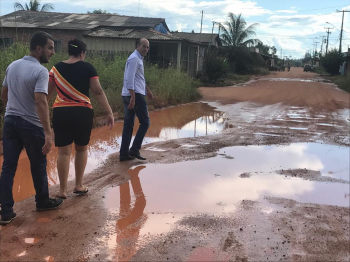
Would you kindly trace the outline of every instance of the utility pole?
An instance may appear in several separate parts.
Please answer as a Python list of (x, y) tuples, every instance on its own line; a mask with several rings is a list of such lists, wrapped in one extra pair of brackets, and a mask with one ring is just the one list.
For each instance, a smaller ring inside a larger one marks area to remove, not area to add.
[(327, 36), (319, 36), (322, 37), (322, 41), (321, 39), (322, 42), (321, 47), (321, 52), (320, 50), (322, 56), (323, 47), (324, 39), (324, 38)]
[(333, 29), (335, 28), (326, 27), (328, 28), (325, 27), (326, 30), (327, 28), (327, 33), (326, 31), (327, 35), (327, 39), (326, 50), (326, 56), (328, 52), (329, 35), (329, 34), (333, 33), (328, 30)]
[(317, 44), (320, 42), (315, 41), (317, 42), (314, 42), (316, 47), (314, 55), (315, 56), (315, 60), (314, 61), (316, 66), (316, 62), (317, 48)]
[(350, 12), (350, 11), (346, 10), (342, 10), (342, 11), (337, 10), (337, 12), (341, 12), (343, 13), (342, 18), (342, 22), (340, 36), (340, 41), (339, 50), (339, 54), (341, 54), (342, 50), (342, 36), (343, 30), (344, 14), (346, 12)]
[(315, 46), (316, 46), (315, 53), (316, 55), (317, 51), (317, 44), (321, 42), (316, 42), (318, 41), (314, 42)]
[(201, 24), (200, 33), (202, 33), (202, 29), (203, 15), (203, 9), (201, 12), (202, 16), (201, 14)]

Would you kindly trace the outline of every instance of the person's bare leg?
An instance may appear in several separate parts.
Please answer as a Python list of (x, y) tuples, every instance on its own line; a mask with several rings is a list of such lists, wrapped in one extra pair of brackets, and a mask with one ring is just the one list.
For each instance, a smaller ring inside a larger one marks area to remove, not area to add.
[(70, 158), (72, 147), (71, 145), (69, 145), (62, 147), (58, 147), (58, 148), (57, 169), (60, 182), (60, 191), (58, 195), (60, 197), (66, 197), (67, 195), (67, 186), (68, 176), (69, 170)]
[(86, 188), (83, 184), (83, 177), (87, 162), (88, 151), (87, 153), (88, 146), (81, 146), (75, 145), (76, 154), (75, 155), (75, 171), (76, 181), (74, 191), (84, 191), (87, 189)]

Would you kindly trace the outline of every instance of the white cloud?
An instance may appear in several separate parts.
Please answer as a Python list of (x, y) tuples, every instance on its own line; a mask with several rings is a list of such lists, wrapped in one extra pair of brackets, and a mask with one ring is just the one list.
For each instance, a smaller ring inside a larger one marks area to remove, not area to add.
[(294, 10), (278, 10), (277, 13), (298, 13), (298, 11)]

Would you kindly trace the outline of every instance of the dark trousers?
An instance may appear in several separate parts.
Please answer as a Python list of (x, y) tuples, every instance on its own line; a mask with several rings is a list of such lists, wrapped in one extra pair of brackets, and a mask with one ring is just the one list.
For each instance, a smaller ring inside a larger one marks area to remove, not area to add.
[(18, 116), (6, 116), (4, 121), (3, 134), (3, 163), (0, 181), (0, 190), (2, 210), (0, 214), (4, 215), (11, 214), (13, 211), (14, 201), (12, 191), (14, 178), (17, 167), (19, 156), (23, 148), (24, 147), (30, 161), (31, 171), (33, 181), (36, 192), (35, 201), (39, 204), (43, 204), (48, 200), (49, 196), (47, 173), (46, 169), (47, 163), (46, 156), (42, 154), (42, 148), (45, 143), (45, 135), (42, 127), (39, 127), (29, 122)]
[(148, 129), (150, 125), (150, 121), (147, 104), (145, 97), (141, 94), (135, 93), (135, 107), (131, 110), (127, 108), (130, 102), (131, 96), (122, 96), (124, 107), (124, 122), (122, 138), (121, 146), (120, 151), (120, 156), (124, 156), (128, 155), (130, 145), (132, 137), (135, 118), (135, 114), (137, 116), (140, 123), (140, 125), (137, 132), (130, 151), (133, 152), (138, 153), (141, 148), (142, 143)]

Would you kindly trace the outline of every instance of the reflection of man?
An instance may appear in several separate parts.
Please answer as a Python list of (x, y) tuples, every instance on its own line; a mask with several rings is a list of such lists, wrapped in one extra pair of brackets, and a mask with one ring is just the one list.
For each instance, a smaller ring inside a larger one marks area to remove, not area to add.
[(133, 208), (131, 206), (131, 198), (130, 191), (129, 182), (125, 183), (120, 186), (120, 210), (119, 215), (120, 217), (117, 221), (116, 226), (117, 240), (116, 238), (117, 246), (116, 253), (117, 261), (129, 261), (132, 256), (136, 253), (136, 246), (141, 228), (147, 219), (147, 216), (143, 213), (146, 205), (146, 200), (142, 190), (141, 184), (138, 175), (141, 170), (145, 168), (145, 166), (138, 166), (132, 170), (128, 170), (128, 174), (129, 174), (131, 178), (130, 182), (136, 199)]
[[(125, 161), (137, 158), (143, 160), (147, 160), (139, 154), (143, 140), (150, 125), (147, 103), (145, 97), (146, 94), (149, 99), (153, 99), (153, 95), (146, 83), (144, 75), (144, 71), (143, 58), (147, 55), (149, 48), (149, 43), (147, 39), (144, 38), (137, 41), (137, 48), (129, 57), (126, 63), (124, 75), (124, 83), (122, 91), (122, 96), (124, 107), (124, 125), (120, 153), (120, 161)], [(132, 147), (129, 149), (132, 136), (135, 118), (135, 114), (140, 122), (140, 125), (135, 137)]]

